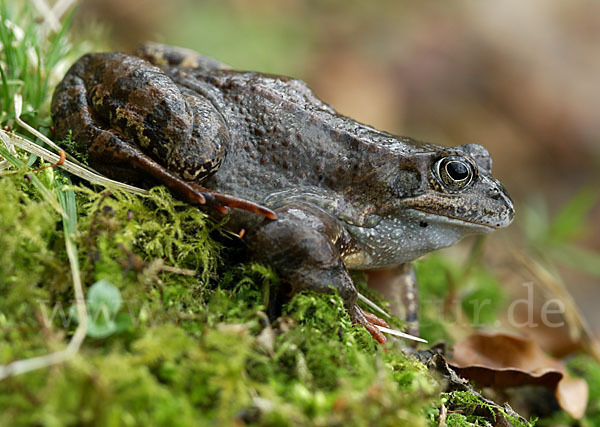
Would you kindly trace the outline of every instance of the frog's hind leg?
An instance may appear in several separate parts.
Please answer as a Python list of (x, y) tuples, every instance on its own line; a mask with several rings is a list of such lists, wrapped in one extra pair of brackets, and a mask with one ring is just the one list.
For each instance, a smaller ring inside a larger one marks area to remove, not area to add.
[[(165, 85), (167, 77), (156, 73), (153, 67), (143, 69), (145, 63), (139, 59), (120, 54), (88, 54), (75, 63), (55, 91), (52, 103), (52, 114), (57, 138), (65, 138), (72, 129), (74, 141), (87, 148), (90, 164), (109, 177), (132, 182), (140, 181), (140, 177), (146, 177), (165, 185), (192, 204), (207, 204), (226, 214), (228, 208), (240, 208), (274, 219), (275, 213), (250, 201), (239, 199), (206, 189), (191, 181), (201, 179), (203, 159), (187, 164), (188, 159), (198, 159), (189, 153), (200, 147), (190, 144), (189, 135), (179, 135), (197, 131), (202, 126), (195, 126), (195, 117), (187, 124), (183, 120), (174, 120), (178, 126), (167, 126), (157, 117), (149, 122), (156, 122), (154, 129), (148, 129), (156, 144), (145, 149), (154, 153), (154, 158), (172, 162), (174, 167), (179, 166), (179, 174), (172, 172), (144, 152), (138, 145), (126, 141), (133, 138), (148, 146), (150, 139), (135, 125), (148, 116), (136, 108), (131, 109), (128, 103), (120, 104), (110, 94), (114, 92), (114, 84), (99, 90), (101, 86), (95, 77), (104, 68), (121, 69), (120, 74), (128, 75), (131, 70), (143, 71), (147, 81), (159, 85), (150, 78), (160, 79)], [(97, 109), (93, 112), (88, 93), (88, 86), (93, 86), (96, 90), (91, 92), (104, 94), (96, 104)], [(180, 98), (176, 98), (160, 104), (185, 109)], [(126, 126), (119, 126), (119, 118), (115, 112), (120, 114), (131, 113), (126, 121)], [(163, 111), (162, 118), (169, 118), (177, 115), (177, 108)], [(206, 135), (208, 139), (219, 136), (220, 127), (213, 127), (214, 132)], [(202, 107), (200, 97), (195, 104), (186, 104), (198, 109)], [(182, 178), (191, 171), (196, 174), (189, 179)], [(150, 99), (154, 91), (150, 90), (145, 96)], [(176, 146), (170, 153), (168, 146)], [(135, 92), (135, 88), (129, 88), (131, 93)], [(136, 79), (124, 79), (131, 82)], [(217, 155), (220, 147), (216, 147)], [(171, 143), (165, 143), (170, 138)]]
[(390, 306), (392, 314), (397, 315), (406, 322), (406, 332), (411, 335), (419, 336), (419, 325), (418, 316), (419, 306), (418, 285), (414, 269), (412, 263), (404, 263), (395, 267), (377, 270), (372, 270), (368, 272), (368, 283), (370, 287), (382, 293), (391, 304)]
[(138, 179), (127, 179), (133, 181), (139, 180), (139, 175), (144, 175), (156, 182), (160, 182), (192, 204), (205, 204), (218, 210), (225, 215), (229, 208), (243, 209), (266, 217), (270, 219), (277, 219), (276, 214), (271, 210), (252, 202), (207, 189), (193, 182), (184, 180), (170, 171), (147, 155), (136, 146), (125, 142), (112, 132), (107, 131), (90, 124), (88, 128), (91, 142), (88, 148), (90, 160), (99, 171), (117, 179), (121, 178), (136, 177)]
[(316, 206), (305, 203), (293, 203), (275, 210), (278, 217), (278, 221), (266, 221), (249, 231), (244, 239), (257, 259), (270, 265), (275, 269), (283, 281), (291, 285), (293, 292), (308, 290), (324, 293), (338, 292), (353, 322), (363, 325), (378, 343), (384, 344), (386, 339), (377, 326), (389, 327), (385, 321), (372, 314), (363, 311), (357, 304), (357, 291), (340, 255), (340, 246), (347, 236), (344, 235), (345, 231), (338, 221)]
[(157, 66), (177, 66), (201, 69), (206, 71), (231, 69), (230, 67), (210, 57), (201, 55), (199, 53), (189, 49), (161, 44), (152, 42), (147, 42), (136, 48), (135, 55), (144, 59)]

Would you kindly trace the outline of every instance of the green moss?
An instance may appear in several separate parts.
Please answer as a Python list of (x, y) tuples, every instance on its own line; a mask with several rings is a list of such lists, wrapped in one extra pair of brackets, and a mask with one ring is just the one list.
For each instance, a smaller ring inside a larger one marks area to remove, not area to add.
[(444, 404), (448, 407), (448, 413), (446, 423), (448, 427), (488, 426), (496, 425), (501, 417), (505, 418), (510, 424), (516, 427), (527, 427), (535, 425), (535, 420), (529, 423), (514, 416), (509, 415), (505, 410), (498, 406), (489, 403), (471, 393), (463, 391), (455, 391), (445, 394)]
[(56, 227), (59, 217), (46, 203), (30, 196), (28, 191), (22, 191), (30, 186), (23, 177), (12, 177), (12, 179), (3, 178), (0, 188), (0, 245), (2, 253), (0, 260), (0, 358), (7, 360), (40, 353), (37, 344), (41, 339), (36, 336), (40, 334), (40, 307), (51, 298), (50, 285), (64, 279), (67, 271), (63, 266), (60, 257), (56, 257), (52, 249), (57, 236)]
[[(70, 363), (36, 371), (0, 382), (0, 425), (36, 423), (51, 425), (94, 423), (98, 425), (153, 424), (193, 425), (214, 423), (231, 424), (237, 419), (264, 425), (321, 424), (426, 424), (425, 410), (437, 402), (437, 384), (421, 364), (405, 357), (398, 350), (381, 351), (365, 330), (352, 324), (338, 295), (300, 294), (283, 306), (283, 316), (272, 325), (265, 313), (269, 291), (278, 280), (269, 269), (255, 264), (233, 266), (218, 276), (221, 248), (209, 235), (217, 229), (201, 211), (173, 199), (164, 189), (158, 188), (145, 198), (114, 192), (95, 193), (86, 189), (76, 189), (79, 212), (78, 246), (83, 283), (88, 286), (101, 279), (110, 282), (123, 300), (117, 315), (128, 318), (127, 327), (99, 340), (89, 336), (77, 357)], [(28, 180), (14, 176), (3, 178), (0, 238), (10, 257), (0, 259), (2, 300), (0, 363), (63, 348), (76, 323), (68, 309), (73, 298), (59, 217), (47, 203), (28, 196)], [(162, 272), (155, 268), (157, 258), (169, 265), (196, 270), (193, 276)]]

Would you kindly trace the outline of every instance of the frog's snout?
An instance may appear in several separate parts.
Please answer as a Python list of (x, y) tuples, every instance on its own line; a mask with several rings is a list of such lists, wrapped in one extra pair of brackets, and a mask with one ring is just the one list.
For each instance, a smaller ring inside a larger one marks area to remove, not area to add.
[(509, 226), (513, 219), (514, 219), (515, 211), (514, 203), (507, 190), (501, 182), (493, 178), (490, 178), (492, 184), (488, 191), (488, 197), (497, 205), (496, 210), (498, 212), (496, 224), (494, 224), (495, 228), (503, 228)]

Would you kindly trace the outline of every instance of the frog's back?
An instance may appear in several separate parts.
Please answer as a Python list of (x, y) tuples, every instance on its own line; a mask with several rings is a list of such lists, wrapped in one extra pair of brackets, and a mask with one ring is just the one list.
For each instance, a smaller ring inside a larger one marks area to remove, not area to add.
[(412, 150), (422, 150), (423, 146), (409, 140), (393, 153), (387, 144), (397, 144), (398, 139), (386, 133), (375, 130), (338, 114), (329, 106), (317, 98), (304, 82), (285, 77), (251, 72), (242, 72), (227, 70), (216, 70), (209, 73), (190, 70), (175, 77), (178, 83), (188, 86), (210, 98), (223, 115), (230, 133), (230, 144), (224, 161), (219, 170), (203, 184), (210, 188), (263, 203), (271, 204), (276, 203), (278, 193), (313, 194), (331, 198), (340, 197), (339, 192), (385, 165), (392, 155), (398, 155), (398, 149), (408, 154)]

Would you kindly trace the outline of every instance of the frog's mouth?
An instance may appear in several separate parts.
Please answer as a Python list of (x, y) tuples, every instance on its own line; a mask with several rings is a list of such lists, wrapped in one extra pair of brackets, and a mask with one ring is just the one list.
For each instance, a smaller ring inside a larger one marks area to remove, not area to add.
[(402, 203), (405, 209), (429, 216), (431, 221), (442, 224), (446, 223), (466, 228), (476, 232), (483, 233), (506, 227), (512, 222), (515, 212), (513, 202), (503, 189), (493, 185), (492, 179), (486, 177), (486, 185), (479, 185), (483, 188), (467, 194), (457, 195), (440, 195), (431, 191), (415, 197), (404, 199)]
[(430, 223), (445, 224), (452, 226), (469, 229), (473, 233), (488, 233), (497, 229), (504, 227), (509, 224), (504, 225), (500, 222), (496, 224), (478, 222), (467, 218), (463, 218), (438, 212), (420, 207), (411, 207), (410, 210), (418, 214), (420, 220), (419, 225), (425, 229)]

